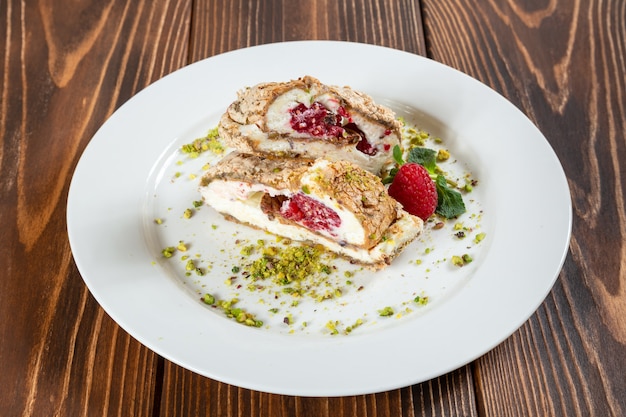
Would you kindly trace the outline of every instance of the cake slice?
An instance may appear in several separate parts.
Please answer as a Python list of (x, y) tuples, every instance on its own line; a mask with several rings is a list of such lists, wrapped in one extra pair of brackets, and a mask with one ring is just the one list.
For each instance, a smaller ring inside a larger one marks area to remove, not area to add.
[(268, 82), (249, 87), (239, 92), (237, 98), (222, 116), (218, 126), (220, 135), (229, 145), (244, 153), (286, 157), (301, 157), (311, 159), (325, 158), (333, 160), (345, 160), (377, 175), (392, 161), (393, 147), (401, 142), (401, 124), (390, 109), (375, 103), (372, 98), (349, 87), (328, 86), (309, 76), (286, 82)]
[(260, 156), (233, 152), (209, 169), (201, 181), (200, 190), (203, 200), (228, 218), (297, 241), (318, 243), (354, 262), (378, 269), (385, 267), (408, 244), (419, 235), (423, 227), (422, 220), (405, 212), (397, 202), (388, 195), (384, 186), (378, 177), (347, 161), (314, 160), (265, 158)]

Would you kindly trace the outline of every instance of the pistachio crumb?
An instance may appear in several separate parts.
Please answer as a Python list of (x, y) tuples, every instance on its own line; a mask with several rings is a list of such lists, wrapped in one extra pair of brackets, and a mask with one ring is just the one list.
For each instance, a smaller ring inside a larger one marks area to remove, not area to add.
[(386, 317), (394, 315), (394, 311), (392, 307), (388, 306), (387, 306), (382, 309), (378, 310), (379, 316), (384, 317)]
[(437, 153), (436, 159), (438, 160), (436, 161), (442, 162), (447, 160), (450, 158), (450, 154), (449, 151), (442, 149), (440, 149)]
[(171, 258), (176, 250), (176, 248), (174, 247), (167, 247), (162, 250), (162, 255), (166, 258)]

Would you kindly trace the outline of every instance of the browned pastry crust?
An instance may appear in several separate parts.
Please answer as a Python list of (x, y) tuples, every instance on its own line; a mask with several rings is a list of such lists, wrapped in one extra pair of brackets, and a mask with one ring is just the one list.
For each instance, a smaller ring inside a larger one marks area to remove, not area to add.
[(370, 96), (352, 89), (348, 86), (340, 87), (322, 84), (319, 80), (311, 76), (304, 77), (286, 82), (267, 82), (246, 88), (238, 93), (238, 98), (228, 108), (226, 114), (235, 122), (241, 124), (255, 124), (264, 130), (265, 118), (269, 105), (279, 96), (290, 90), (299, 89), (306, 91), (317, 90), (317, 95), (330, 94), (340, 99), (340, 103), (350, 111), (358, 113), (370, 119), (375, 120), (391, 130), (400, 129), (400, 124), (391, 110), (383, 106), (376, 104)]
[[(295, 157), (300, 156), (312, 159), (323, 157), (350, 160), (363, 168), (378, 174), (384, 166), (390, 162), (391, 148), (399, 143), (401, 124), (390, 109), (375, 103), (371, 97), (347, 86), (341, 87), (325, 85), (312, 76), (305, 76), (299, 79), (286, 82), (272, 82), (262, 83), (239, 91), (237, 99), (230, 105), (222, 117), (218, 127), (221, 138), (230, 146), (241, 152), (257, 154), (274, 157)], [(368, 127), (358, 133), (347, 128), (340, 136), (312, 136), (305, 133), (292, 131), (287, 127), (282, 132), (269, 126), (269, 121), (281, 116), (270, 111), (270, 107), (283, 95), (294, 90), (312, 93), (311, 100), (323, 97), (332, 97), (332, 100)], [(363, 155), (354, 149), (364, 131), (373, 136), (367, 139), (377, 148), (378, 155), (374, 156)], [(310, 147), (305, 144), (322, 142), (327, 145)]]
[[(362, 225), (365, 239), (362, 248), (368, 249), (376, 245), (397, 216), (398, 203), (389, 196), (379, 178), (372, 174), (345, 161), (331, 162), (322, 169), (311, 170), (313, 163), (307, 160), (293, 159), (279, 159), (265, 158), (255, 155), (236, 153), (230, 154), (208, 170), (201, 182), (201, 186), (205, 186), (215, 179), (224, 179), (265, 185), (279, 190), (288, 190), (294, 193), (300, 192), (302, 185), (301, 181), (304, 175), (313, 175), (320, 194), (328, 196), (345, 209), (352, 212)], [(279, 214), (273, 202), (266, 199), (262, 203), (262, 209), (273, 215)], [(285, 218), (279, 221), (288, 222)]]

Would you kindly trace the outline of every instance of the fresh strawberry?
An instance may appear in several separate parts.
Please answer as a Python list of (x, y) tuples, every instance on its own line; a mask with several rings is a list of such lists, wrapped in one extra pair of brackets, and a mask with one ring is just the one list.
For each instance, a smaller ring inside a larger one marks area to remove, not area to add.
[(404, 163), (398, 170), (388, 190), (389, 195), (401, 203), (404, 209), (411, 214), (419, 217), (423, 220), (428, 219), (435, 212), (438, 202), (438, 196), (435, 183), (431, 178), (428, 171), (421, 165), (416, 163)]

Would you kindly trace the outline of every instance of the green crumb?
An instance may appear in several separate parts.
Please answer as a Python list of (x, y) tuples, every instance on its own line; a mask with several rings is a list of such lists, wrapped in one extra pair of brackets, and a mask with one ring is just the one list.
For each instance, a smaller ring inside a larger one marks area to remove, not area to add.
[(192, 210), (188, 208), (183, 213), (183, 218), (188, 219), (192, 217), (193, 213), (193, 211)]
[(279, 248), (275, 246), (264, 247), (262, 254), (263, 252), (263, 256), (272, 257), (276, 256), (279, 252)]
[(413, 301), (417, 304), (421, 305), (425, 305), (428, 303), (429, 299), (429, 297), (427, 296), (416, 296)]
[(379, 316), (384, 317), (386, 317), (394, 315), (394, 311), (392, 307), (387, 306), (382, 309), (378, 310)]
[(193, 200), (193, 204), (192, 202), (194, 208), (198, 208), (202, 206), (204, 205), (202, 204), (204, 204), (202, 200), (195, 200), (194, 202)]
[(176, 250), (176, 247), (167, 247), (163, 249), (161, 253), (166, 258), (171, 258)]
[(485, 238), (486, 234), (484, 233), (480, 233), (476, 235), (474, 239), (474, 243), (476, 243), (476, 244), (480, 242)]
[(275, 247), (270, 247), (263, 251), (263, 256), (251, 264), (250, 270), (252, 277), (260, 279), (272, 278), (276, 278), (279, 283), (284, 285), (295, 281), (299, 281), (314, 273), (323, 272), (328, 273), (329, 269), (326, 265), (320, 262), (320, 253), (319, 249), (306, 246), (295, 246), (282, 249)]
[(163, 223), (163, 220), (160, 218), (155, 218), (154, 221), (155, 224), (159, 225)]
[(212, 224), (211, 227), (214, 231), (215, 230), (219, 227), (215, 224)]
[(447, 150), (441, 149), (437, 152), (436, 160), (439, 162), (447, 161), (450, 157), (450, 153)]
[(193, 261), (194, 260), (188, 260), (185, 266), (186, 271), (192, 271), (196, 269), (195, 265)]
[(254, 246), (252, 245), (246, 245), (248, 246), (244, 246), (241, 250), (240, 253), (245, 256), (250, 256), (254, 251)]
[(429, 133), (421, 130), (417, 130), (413, 127), (409, 127), (404, 130), (404, 135), (408, 140), (411, 146), (422, 146), (425, 144), (425, 140), (429, 138)]
[(216, 307), (223, 311), (226, 316), (227, 317), (232, 319), (239, 323), (252, 327), (260, 327), (263, 325), (263, 321), (257, 319), (255, 315), (241, 308), (235, 307), (239, 300), (236, 298), (229, 300), (219, 300), (213, 294), (206, 293), (201, 299), (205, 304)]
[(453, 264), (453, 265), (458, 266), (460, 267), (464, 265), (464, 263), (461, 257), (456, 255), (455, 255), (453, 256), (452, 256), (451, 260)]
[(334, 321), (330, 320), (332, 321), (328, 321), (325, 326), (328, 330), (330, 330), (331, 335), (335, 335), (339, 333), (339, 331), (337, 327), (339, 325), (339, 321)]
[(349, 334), (355, 329), (361, 326), (364, 322), (363, 320), (359, 318), (351, 325), (345, 328), (344, 334), (348, 335)]
[(215, 297), (211, 294), (207, 293), (202, 297), (202, 301), (206, 304), (210, 305), (214, 305), (216, 301)]
[(223, 154), (225, 149), (220, 140), (217, 127), (209, 130), (206, 136), (196, 139), (190, 143), (186, 144), (181, 147), (181, 151), (186, 154), (191, 158), (197, 158), (202, 153), (208, 151), (218, 155)]
[(303, 185), (301, 189), (304, 194), (310, 194), (310, 190), (308, 186), (307, 185)]
[(186, 252), (188, 249), (186, 245), (183, 241), (179, 241), (179, 243), (176, 248), (180, 251), (182, 252)]
[(460, 267), (464, 266), (469, 263), (470, 263), (474, 260), (472, 258), (469, 254), (465, 254), (461, 256), (454, 255), (451, 259), (453, 265)]
[(235, 274), (239, 272), (240, 271), (240, 267), (238, 266), (233, 266), (231, 270), (233, 274), (234, 272)]
[(241, 265), (241, 276), (250, 281), (247, 287), (250, 291), (262, 291), (268, 286), (262, 281), (268, 281), (281, 288), (277, 292), (277, 296), (284, 294), (296, 299), (306, 297), (319, 301), (341, 297), (343, 292), (339, 285), (328, 278), (334, 273), (336, 268), (328, 263), (335, 259), (333, 254), (328, 253), (322, 246), (295, 245), (287, 246), (269, 244), (261, 240), (257, 244), (246, 247), (244, 253), (257, 254), (257, 256), (251, 256), (250, 260)]

